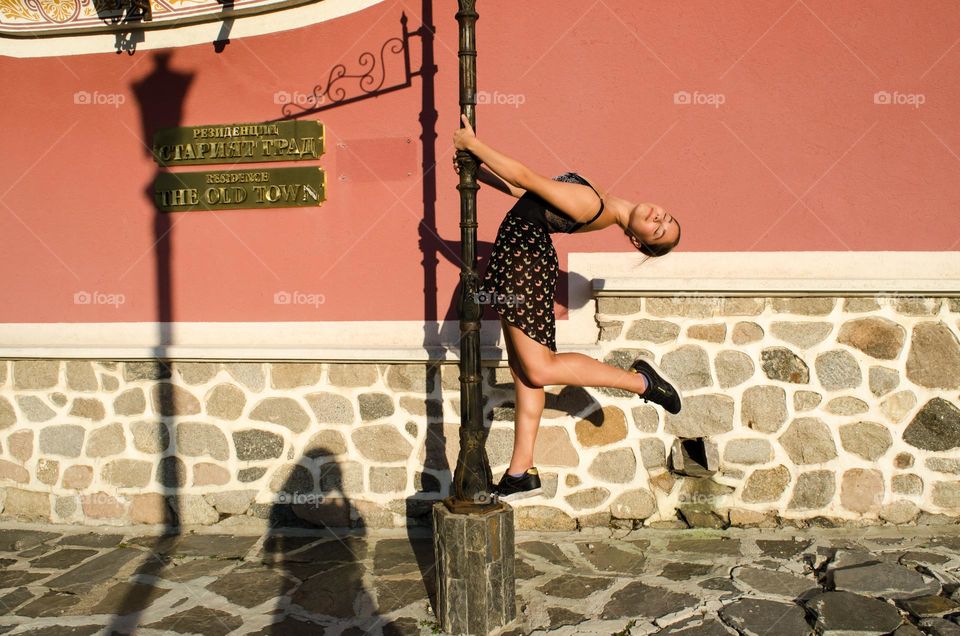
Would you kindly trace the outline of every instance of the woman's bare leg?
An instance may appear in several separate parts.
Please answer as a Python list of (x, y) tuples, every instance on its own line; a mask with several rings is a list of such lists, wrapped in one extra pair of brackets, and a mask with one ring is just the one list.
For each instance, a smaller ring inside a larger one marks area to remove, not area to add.
[(508, 473), (519, 474), (532, 467), (536, 437), (545, 402), (545, 393), (542, 387), (532, 385), (522, 373), (512, 339), (512, 334), (507, 331), (507, 323), (501, 319), (510, 367), (515, 387), (515, 430), (513, 451), (510, 464), (507, 469)]
[(544, 345), (532, 339), (517, 327), (501, 320), (505, 332), (510, 338), (518, 364), (519, 370), (532, 386), (566, 385), (619, 388), (642, 394), (646, 389), (646, 381), (642, 375), (621, 369), (579, 353), (555, 353)]

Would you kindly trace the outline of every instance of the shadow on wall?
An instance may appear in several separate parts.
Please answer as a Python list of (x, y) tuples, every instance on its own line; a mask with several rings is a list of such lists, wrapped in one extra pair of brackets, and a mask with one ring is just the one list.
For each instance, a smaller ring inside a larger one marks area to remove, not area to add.
[[(151, 0), (94, 0), (94, 7), (100, 20), (107, 25), (117, 26), (114, 45), (117, 55), (126, 51), (130, 56), (136, 52), (137, 45), (145, 42), (145, 29), (132, 27), (136, 25), (151, 22), (153, 18), (152, 13)], [(220, 30), (213, 44), (216, 53), (222, 53), (229, 42), (229, 37), (234, 21), (232, 14), (235, 4), (234, 0), (216, 0), (222, 7), (223, 17)]]
[[(378, 622), (373, 601), (364, 583), (368, 545), (364, 538), (363, 517), (356, 517), (351, 524), (351, 501), (343, 492), (343, 476), (339, 463), (333, 459), (333, 452), (324, 447), (317, 447), (294, 464), (281, 469), (288, 474), (276, 473), (274, 479), (283, 482), (270, 484), (277, 494), (269, 512), (269, 530), (263, 545), (263, 563), (271, 567), (281, 568), (293, 582), (289, 609), (282, 600), (277, 608), (277, 612), (290, 611), (284, 619), (267, 627), (261, 634), (296, 634), (316, 632), (318, 625), (296, 615), (298, 610), (329, 617), (332, 624), (347, 621), (366, 632)], [(296, 532), (298, 528), (323, 528), (324, 534)], [(280, 598), (289, 590), (285, 581), (279, 590)], [(314, 483), (314, 474), (318, 475), (319, 483)]]
[[(342, 460), (343, 449), (318, 444), (276, 471), (268, 489), (276, 494), (268, 512), (269, 526), (261, 557), (263, 565), (283, 572), (276, 610), (278, 621), (257, 634), (299, 634), (322, 628), (344, 629), (346, 633), (410, 633), (402, 630), (418, 624), (409, 614), (420, 615), (422, 603), (429, 602), (436, 616), (436, 575), (432, 536), (432, 506), (449, 492), (452, 475), (449, 456), (456, 456), (457, 439), (448, 444), (447, 434), (457, 428), (456, 422), (444, 426), (443, 398), (458, 395), (458, 389), (443, 385), (440, 364), (390, 366), (383, 381), (401, 391), (418, 391), (421, 371), (425, 380), (426, 400), (411, 396), (403, 401), (403, 409), (424, 417), (425, 429), (411, 417), (403, 427), (410, 438), (423, 439), (423, 450), (410, 446), (423, 462), (413, 476), (415, 492), (402, 499), (393, 499), (390, 493), (408, 492), (410, 475), (400, 466), (403, 477), (394, 481), (390, 476), (399, 473), (387, 454), (368, 464)], [(566, 387), (557, 394), (548, 394), (548, 407), (577, 413), (594, 409), (596, 402), (580, 387)], [(406, 538), (366, 533), (367, 524), (376, 528), (396, 515), (406, 515)], [(501, 441), (492, 461), (505, 467), (512, 444)], [(349, 493), (370, 492), (392, 502), (384, 504), (352, 498)], [(493, 368), (485, 370), (495, 393), (511, 391), (513, 384), (494, 384)], [(600, 427), (603, 413), (597, 412), (587, 420)], [(484, 408), (486, 425), (492, 425), (493, 408)], [(360, 452), (375, 455), (379, 452), (370, 447)], [(506, 433), (512, 438), (512, 429), (500, 428)]]
[[(318, 633), (319, 628), (340, 628), (345, 633), (377, 633), (380, 629), (384, 635), (405, 634), (417, 625), (412, 617), (390, 619), (386, 615), (423, 600), (422, 575), (416, 564), (421, 559), (432, 561), (433, 548), (429, 533), (411, 540), (387, 538), (375, 540), (366, 536), (365, 523), (358, 503), (352, 502), (344, 492), (344, 482), (353, 478), (345, 476), (331, 449), (319, 447), (313, 449), (296, 463), (284, 468), (285, 482), (270, 484), (277, 494), (269, 513), (270, 528), (263, 543), (262, 563), (270, 568), (282, 570), (285, 576), (278, 591), (281, 600), (276, 609), (276, 614), (286, 614), (282, 619), (257, 633), (283, 635)], [(309, 620), (307, 613), (321, 617), (319, 623)], [(319, 483), (315, 485), (313, 475), (318, 475)], [(284, 598), (289, 593), (289, 605)]]
[(94, 6), (98, 16), (105, 24), (122, 27), (115, 32), (115, 47), (117, 55), (125, 51), (130, 55), (133, 55), (138, 44), (144, 42), (144, 34), (143, 29), (136, 28), (124, 29), (123, 26), (141, 24), (152, 20), (152, 11), (150, 0), (94, 0)]
[[(226, 45), (230, 43), (229, 37), (234, 21), (233, 17), (224, 17), (220, 30), (213, 44), (215, 53), (222, 53), (225, 49)], [(222, 13), (226, 16), (230, 15), (234, 7), (234, 0), (217, 0), (218, 3), (222, 5)]]
[[(156, 434), (156, 446), (163, 453), (154, 479), (162, 486), (163, 498), (158, 501), (147, 499), (139, 521), (162, 524), (163, 532), (153, 545), (146, 545), (152, 555), (138, 566), (132, 577), (157, 576), (169, 560), (169, 555), (180, 535), (184, 509), (179, 491), (187, 482), (186, 466), (176, 455), (168, 451), (177, 432), (176, 418), (185, 408), (171, 381), (172, 365), (167, 356), (167, 347), (170, 341), (169, 326), (173, 319), (172, 284), (170, 273), (171, 243), (169, 217), (154, 207), (152, 178), (144, 190), (148, 210), (153, 210), (154, 217), (155, 294), (158, 307), (156, 321), (160, 328), (152, 360), (139, 363), (125, 363), (125, 368), (155, 383), (150, 396), (157, 420), (147, 423)], [(180, 125), (185, 98), (193, 79), (193, 74), (180, 72), (170, 68), (170, 53), (160, 53), (153, 56), (153, 69), (144, 79), (131, 86), (140, 109), (143, 150), (152, 161), (151, 144), (154, 132), (160, 128)], [(124, 611), (117, 614), (105, 632), (110, 633), (124, 629), (137, 629), (139, 619), (154, 588), (149, 585), (136, 585), (130, 587), (118, 605)]]

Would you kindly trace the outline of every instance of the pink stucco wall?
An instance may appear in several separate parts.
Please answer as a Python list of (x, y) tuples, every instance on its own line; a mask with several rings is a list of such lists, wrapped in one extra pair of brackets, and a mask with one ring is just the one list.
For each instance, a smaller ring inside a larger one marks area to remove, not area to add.
[[(478, 131), (484, 140), (549, 175), (572, 169), (623, 197), (662, 204), (683, 222), (683, 251), (955, 250), (960, 243), (960, 13), (950, 0), (911, 3), (802, 1), (649, 3), (630, 0), (523, 2), (479, 0), (479, 86), (491, 99), (479, 108)], [(457, 36), (453, 2), (434, 2), (436, 74), (432, 93), (438, 117), (435, 159), (436, 206), (424, 232), (428, 247), (440, 245), (437, 284), (425, 302), (423, 250), (418, 227), (425, 215), (420, 120), (425, 97), (420, 76), (407, 88), (316, 114), (327, 125), (328, 153), (317, 163), (328, 172), (328, 201), (321, 208), (177, 213), (160, 218), (160, 254), (155, 245), (156, 214), (150, 198), (156, 169), (145, 147), (156, 127), (270, 120), (281, 115), (276, 93), (308, 93), (338, 62), (355, 71), (358, 56), (399, 34), (401, 14), (406, 13), (411, 31), (420, 27), (423, 5), (409, 2), (386, 2), (334, 21), (271, 35), (232, 40), (219, 55), (210, 44), (168, 50), (170, 81), (136, 92), (158, 68), (158, 51), (35, 59), (0, 58), (5, 94), (0, 152), (0, 322), (416, 320), (454, 318), (451, 296), (458, 280), (458, 204), (450, 138), (457, 121)], [(626, 238), (616, 229), (554, 238), (563, 268), (569, 251), (630, 252)], [(510, 199), (486, 188), (480, 195), (480, 254), (485, 257)], [(323, 295), (321, 306), (275, 304), (278, 290)], [(74, 295), (81, 291), (123, 295), (123, 304), (76, 304)], [(386, 85), (403, 80), (398, 56), (387, 63)], [(410, 39), (411, 67), (420, 68), (421, 39)], [(112, 103), (75, 104), (78, 90)], [(878, 90), (888, 92), (892, 103), (876, 103)], [(684, 90), (694, 103), (676, 103)]]

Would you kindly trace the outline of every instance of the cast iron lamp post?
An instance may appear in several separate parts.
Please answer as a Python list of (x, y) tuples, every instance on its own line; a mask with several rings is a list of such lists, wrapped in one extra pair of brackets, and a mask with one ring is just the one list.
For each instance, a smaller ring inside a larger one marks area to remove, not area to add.
[[(476, 203), (478, 162), (470, 152), (458, 150), (461, 233), (461, 290), (458, 306), (461, 338), (460, 343), (461, 423), (459, 434), (460, 448), (453, 479), (453, 494), (446, 502), (451, 511), (465, 513), (482, 511), (498, 505), (491, 496), (492, 476), (485, 447), (489, 431), (483, 422), (482, 379), (480, 372), (480, 321), (482, 312), (478, 299), (479, 278), (476, 269), (476, 248), (477, 222)], [(459, 98), (461, 111), (475, 128), (476, 84), (476, 60), (475, 25), (478, 15), (475, 9), (475, 0), (460, 0), (457, 18), (459, 25)]]
[[(450, 497), (434, 505), (433, 518), (437, 581), (436, 614), (442, 630), (452, 634), (489, 634), (498, 631), (516, 618), (514, 520), (512, 507), (491, 497), (492, 476), (485, 448), (488, 432), (483, 420), (479, 338), (481, 313), (477, 295), (479, 282), (476, 270), (476, 202), (478, 162), (470, 152), (458, 151), (456, 158), (459, 166), (461, 214), (461, 290), (458, 304), (461, 337), (460, 344), (461, 421), (460, 448)], [(475, 126), (476, 85), (475, 0), (458, 0), (460, 95), (461, 112)]]

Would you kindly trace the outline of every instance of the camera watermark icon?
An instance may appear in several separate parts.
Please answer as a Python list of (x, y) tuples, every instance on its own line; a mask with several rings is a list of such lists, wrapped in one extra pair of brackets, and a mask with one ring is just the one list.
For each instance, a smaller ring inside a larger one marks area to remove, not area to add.
[(712, 106), (718, 108), (725, 103), (726, 99), (725, 95), (721, 93), (703, 93), (696, 91), (692, 93), (687, 91), (679, 91), (674, 93), (673, 98), (673, 103), (677, 105), (703, 105)]
[(110, 293), (95, 291), (78, 291), (73, 294), (73, 303), (76, 305), (111, 305), (116, 308), (125, 303), (125, 295), (121, 293)]
[(518, 108), (525, 103), (526, 99), (525, 94), (520, 94), (502, 93), (498, 91), (488, 92), (490, 91), (478, 91), (476, 95), (477, 105), (509, 105)]
[(917, 109), (925, 103), (926, 99), (924, 94), (905, 93), (901, 93), (897, 91), (890, 92), (886, 91), (877, 91), (873, 97), (874, 104), (881, 105), (902, 105), (911, 106)]
[(473, 298), (476, 303), (482, 305), (488, 304), (493, 305), (504, 305), (512, 307), (524, 302), (526, 297), (522, 294), (513, 294), (493, 293), (483, 290), (473, 293)]
[(73, 103), (79, 105), (103, 105), (112, 106), (118, 108), (125, 103), (126, 99), (125, 95), (118, 93), (102, 93), (98, 91), (91, 92), (85, 91), (78, 91), (73, 94)]
[(303, 292), (294, 290), (296, 291), (277, 291), (274, 295), (274, 304), (281, 305), (311, 305), (316, 308), (325, 303), (325, 294)]
[(291, 104), (302, 107), (310, 107), (317, 106), (325, 102), (325, 96), (312, 93), (305, 93), (298, 91), (288, 92), (290, 91), (276, 91), (273, 95), (273, 100), (275, 104), (282, 105)]
[(316, 505), (323, 504), (326, 500), (325, 494), (317, 493), (292, 493), (280, 492), (275, 495), (272, 502), (273, 504), (288, 505)]
[(482, 505), (489, 505), (494, 503), (497, 496), (491, 492), (482, 491), (472, 495), (470, 499), (473, 504)]

